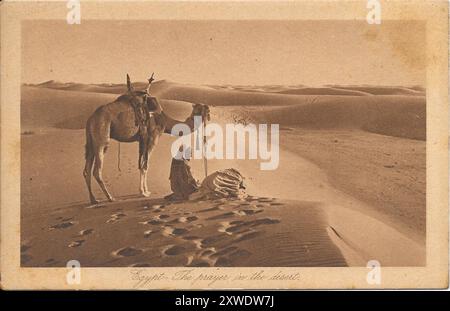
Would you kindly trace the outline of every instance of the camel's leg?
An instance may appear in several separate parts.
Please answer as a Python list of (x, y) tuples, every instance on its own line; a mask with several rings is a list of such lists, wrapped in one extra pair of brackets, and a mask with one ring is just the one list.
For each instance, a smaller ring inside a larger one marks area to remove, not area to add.
[(147, 149), (144, 154), (143, 156), (145, 157), (143, 162), (144, 162), (141, 168), (140, 169), (140, 191), (143, 196), (148, 197), (151, 193), (148, 189), (147, 177), (148, 169), (148, 163), (152, 153), (153, 149), (157, 143), (159, 137), (157, 136), (152, 138), (151, 142), (147, 145)]
[(151, 193), (148, 189), (147, 177), (148, 169), (146, 169), (144, 173), (144, 191), (149, 194), (151, 194)]
[(150, 193), (148, 190), (146, 185), (145, 184), (145, 180), (147, 172), (148, 169), (144, 168), (141, 168), (140, 171), (140, 192), (143, 196), (147, 197), (151, 194)]
[(103, 180), (102, 174), (104, 157), (104, 152), (106, 147), (102, 147), (98, 149), (95, 155), (95, 161), (93, 173), (95, 178), (109, 201), (114, 201), (114, 199), (109, 192), (106, 187)]
[(99, 203), (98, 202), (92, 192), (91, 182), (92, 172), (92, 168), (95, 160), (94, 153), (92, 137), (90, 131), (89, 132), (90, 118), (87, 123), (86, 130), (86, 134), (85, 157), (85, 162), (86, 160), (85, 167), (83, 173), (87, 187), (89, 192), (90, 202), (93, 204)]
[(85, 167), (83, 173), (86, 183), (89, 193), (90, 200), (92, 204), (97, 204), (98, 202), (92, 192), (91, 184), (92, 168), (95, 160), (94, 155), (92, 152), (87, 151), (86, 158), (86, 162)]
[(147, 169), (146, 149), (148, 148), (148, 143), (142, 140), (147, 138), (142, 138), (139, 142), (139, 146), (138, 165), (140, 173), (140, 180), (139, 191), (143, 196), (148, 197), (148, 195), (144, 188), (144, 176)]

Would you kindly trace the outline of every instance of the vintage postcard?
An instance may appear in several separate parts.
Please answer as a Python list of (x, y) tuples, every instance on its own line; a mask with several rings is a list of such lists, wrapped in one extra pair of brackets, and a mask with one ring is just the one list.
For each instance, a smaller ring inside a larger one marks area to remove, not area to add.
[(8, 289), (269, 289), (448, 288), (448, 2), (442, 1), (90, 1), (2, 1), (1, 16), (1, 288)]

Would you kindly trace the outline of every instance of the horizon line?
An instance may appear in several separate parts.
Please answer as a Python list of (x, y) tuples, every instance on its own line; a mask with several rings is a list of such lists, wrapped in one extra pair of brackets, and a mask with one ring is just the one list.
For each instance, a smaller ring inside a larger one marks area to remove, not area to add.
[[(164, 82), (182, 84), (188, 85), (211, 86), (251, 86), (255, 87), (260, 86), (292, 86), (315, 87), (361, 87), (359, 86), (366, 87), (405, 87), (407, 88), (418, 87), (426, 89), (426, 86), (421, 84), (405, 85), (399, 85), (363, 84), (338, 84), (334, 83), (318, 84), (312, 84), (310, 85), (301, 83), (283, 84), (240, 84), (220, 83), (222, 84), (207, 83), (195, 84), (183, 82), (178, 82), (173, 80), (167, 79), (159, 79), (161, 80), (156, 80), (152, 83)], [(40, 82), (22, 82), (21, 85), (28, 85), (33, 86), (42, 85), (48, 83), (72, 84), (91, 85), (102, 85), (106, 84), (113, 85), (126, 85), (126, 82), (121, 83), (111, 82), (90, 82), (64, 81), (51, 79)], [(131, 84), (142, 83), (148, 83), (145, 81), (136, 81)]]

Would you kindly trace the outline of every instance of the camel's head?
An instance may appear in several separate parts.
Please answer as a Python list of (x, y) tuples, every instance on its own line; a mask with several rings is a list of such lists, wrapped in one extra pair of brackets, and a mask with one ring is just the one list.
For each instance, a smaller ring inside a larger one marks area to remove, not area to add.
[(210, 109), (208, 105), (199, 103), (197, 104), (193, 104), (193, 108), (192, 115), (195, 116), (200, 116), (202, 117), (202, 121), (206, 121), (204, 120), (210, 121)]

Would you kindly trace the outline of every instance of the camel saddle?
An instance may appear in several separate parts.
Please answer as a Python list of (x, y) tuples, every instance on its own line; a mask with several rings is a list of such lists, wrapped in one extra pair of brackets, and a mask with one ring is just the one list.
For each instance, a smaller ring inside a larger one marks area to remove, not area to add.
[(150, 119), (150, 113), (156, 111), (157, 107), (156, 98), (149, 95), (143, 92), (133, 92), (132, 97), (133, 95), (133, 100), (131, 101), (135, 114), (135, 125), (139, 127), (139, 135), (142, 139), (146, 137), (148, 128), (148, 123)]

